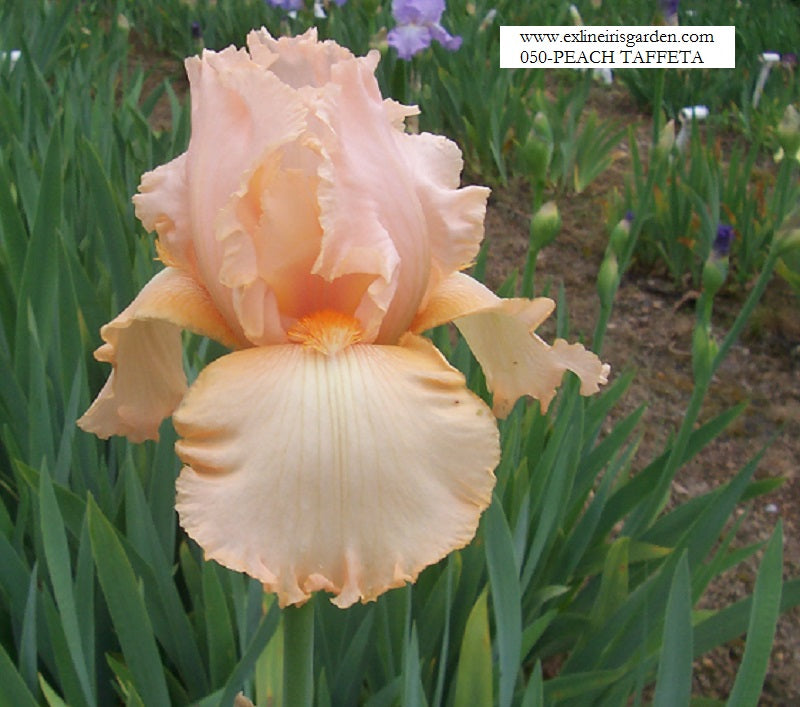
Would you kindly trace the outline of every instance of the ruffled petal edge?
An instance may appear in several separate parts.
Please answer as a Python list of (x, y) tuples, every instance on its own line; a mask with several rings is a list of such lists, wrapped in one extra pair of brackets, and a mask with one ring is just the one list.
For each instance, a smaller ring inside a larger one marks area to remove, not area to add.
[(112, 364), (113, 369), (106, 383), (90, 407), (77, 422), (80, 428), (105, 439), (113, 435), (122, 435), (135, 442), (158, 438), (159, 425), (179, 404), (186, 390), (186, 379), (182, 365), (181, 329), (185, 328), (214, 339), (233, 349), (241, 344), (214, 306), (208, 293), (190, 276), (178, 268), (166, 268), (153, 277), (126, 309), (112, 321), (101, 328), (101, 336), (105, 343), (96, 350), (95, 359)]
[(177, 507), (182, 527), (202, 546), (206, 557), (263, 581), (266, 590), (277, 593), (281, 606), (304, 603), (313, 591), (328, 590), (339, 607), (372, 600), (389, 589), (414, 580), (422, 569), (472, 540), (482, 511), (489, 505), (500, 451), (496, 424), (487, 406), (465, 387), (464, 379), (427, 340), (408, 334), (399, 346), (355, 344), (330, 355), (300, 344), (259, 347), (229, 354), (209, 365), (191, 387), (173, 418), (181, 439), (175, 447), (185, 465), (177, 482)]
[(558, 339), (550, 347), (534, 331), (553, 312), (554, 304), (549, 298), (523, 299), (501, 299), (480, 283), (463, 273), (455, 273), (444, 280), (432, 294), (426, 306), (417, 316), (411, 331), (420, 332), (450, 321), (455, 323), (483, 369), (489, 389), (493, 394), (493, 411), (499, 417), (506, 417), (520, 397), (528, 395), (538, 400), (543, 410), (547, 409), (567, 369), (578, 375), (581, 381), (580, 391), (583, 396), (598, 392), (600, 385), (607, 383), (610, 367), (582, 345)]

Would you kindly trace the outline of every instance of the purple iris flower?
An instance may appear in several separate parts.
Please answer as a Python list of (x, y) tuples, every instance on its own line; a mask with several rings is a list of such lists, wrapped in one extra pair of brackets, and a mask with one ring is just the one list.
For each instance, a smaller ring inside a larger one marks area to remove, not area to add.
[(264, 0), (266, 2), (274, 7), (278, 7), (290, 11), (297, 11), (302, 10), (305, 4), (305, 0)]
[(387, 42), (396, 49), (401, 59), (408, 60), (414, 55), (430, 46), (431, 42), (435, 40), (451, 52), (461, 47), (462, 37), (450, 35), (440, 24), (441, 17), (445, 9), (445, 0), (392, 0), (392, 14), (398, 25), (388, 33)]
[(717, 230), (717, 234), (712, 246), (714, 255), (721, 258), (725, 257), (729, 254), (733, 238), (735, 234), (733, 227), (725, 224), (719, 224)]
[[(306, 3), (306, 0), (265, 0), (266, 3), (274, 7), (278, 7), (290, 11), (299, 11), (303, 9)], [(347, 0), (331, 0), (338, 6), (344, 5)]]
[(660, 0), (660, 3), (665, 20), (671, 24), (677, 24), (678, 18), (679, 0)]

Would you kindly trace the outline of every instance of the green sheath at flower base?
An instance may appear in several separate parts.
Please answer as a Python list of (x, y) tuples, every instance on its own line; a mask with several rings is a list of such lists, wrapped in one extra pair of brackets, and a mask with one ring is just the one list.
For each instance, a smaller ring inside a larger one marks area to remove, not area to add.
[(530, 231), (530, 240), (533, 250), (537, 252), (554, 241), (561, 229), (562, 221), (556, 203), (551, 200), (538, 209), (536, 213), (532, 216)]
[(709, 327), (699, 322), (695, 328), (693, 336), (692, 353), (692, 364), (694, 377), (696, 381), (706, 379), (710, 374), (713, 362), (718, 350), (717, 344), (711, 335)]

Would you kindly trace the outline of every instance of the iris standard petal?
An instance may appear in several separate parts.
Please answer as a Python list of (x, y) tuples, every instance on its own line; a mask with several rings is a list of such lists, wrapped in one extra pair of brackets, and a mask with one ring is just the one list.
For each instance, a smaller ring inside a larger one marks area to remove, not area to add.
[(313, 272), (329, 281), (349, 274), (372, 275), (374, 279), (354, 315), (364, 324), (366, 340), (392, 344), (406, 331), (424, 296), (431, 267), (431, 255), (425, 220), (412, 172), (396, 140), (397, 131), (388, 117), (374, 73), (379, 57), (376, 51), (366, 57), (337, 63), (330, 70), (336, 89), (325, 92), (316, 114), (330, 129), (331, 140), (324, 140), (318, 197), (323, 234), (321, 248)]
[(410, 165), (415, 178), (416, 192), (422, 206), (431, 244), (432, 270), (428, 285), (429, 292), (435, 288), (444, 277), (470, 266), (477, 255), (484, 235), (484, 222), (487, 201), (490, 191), (487, 187), (471, 186), (459, 188), (463, 161), (461, 151), (454, 142), (444, 137), (428, 133), (414, 134), (397, 132), (397, 140)]
[(139, 188), (139, 193), (133, 197), (136, 215), (141, 221), (147, 231), (155, 231), (158, 235), (157, 248), (160, 258), (165, 264), (196, 272), (196, 262), (192, 238), (188, 188), (186, 180), (186, 153), (143, 175)]
[(558, 338), (552, 347), (533, 332), (553, 310), (555, 304), (547, 298), (525, 299), (501, 299), (477, 281), (462, 273), (455, 273), (443, 281), (433, 293), (425, 309), (419, 313), (411, 331), (420, 332), (449, 321), (454, 322), (482, 367), (490, 390), (493, 394), (493, 410), (498, 417), (507, 416), (518, 398), (526, 394), (538, 399), (543, 409), (547, 408), (566, 370), (572, 371), (581, 378), (580, 394), (589, 395), (599, 391), (599, 386), (607, 382), (610, 367), (580, 344), (571, 344)]
[(275, 153), (256, 168), (218, 216), (218, 238), (223, 246), (224, 254), (219, 273), (221, 283), (232, 290), (234, 310), (247, 338), (256, 345), (285, 343), (288, 325), (282, 320), (286, 317), (296, 318), (304, 313), (302, 306), (305, 300), (313, 298), (323, 283), (321, 278), (312, 278), (310, 270), (318, 254), (321, 232), (318, 222), (314, 179), (300, 170), (281, 170), (281, 153)]
[(240, 326), (233, 302), (235, 293), (219, 281), (219, 272), (225, 256), (226, 243), (220, 240), (219, 225), (220, 215), (254, 171), (272, 154), (298, 138), (305, 127), (306, 110), (297, 94), (272, 73), (250, 59), (246, 51), (229, 48), (218, 53), (205, 51), (202, 58), (191, 58), (185, 61), (191, 87), (192, 113), (192, 133), (186, 156), (186, 169), (193, 239), (200, 277), (231, 326)]
[[(335, 333), (325, 346), (294, 344), (248, 349), (220, 358), (203, 370), (173, 417), (181, 438), (175, 448), (186, 465), (177, 481), (177, 507), (182, 527), (203, 547), (206, 557), (259, 579), (285, 605), (305, 602), (313, 591), (323, 589), (334, 594), (333, 602), (342, 607), (375, 598), (386, 590), (414, 580), (421, 570), (472, 540), (482, 511), (489, 505), (500, 451), (496, 424), (487, 406), (465, 387), (464, 379), (427, 340), (408, 334), (399, 346), (352, 344)], [(317, 336), (309, 327), (298, 338)]]
[(392, 14), (395, 20), (399, 24), (420, 24), (435, 23), (439, 21), (445, 9), (445, 0), (392, 0)]
[(354, 60), (354, 55), (349, 50), (333, 41), (318, 41), (317, 29), (314, 27), (295, 37), (283, 37), (274, 38), (264, 29), (251, 31), (247, 38), (248, 47), (254, 61), (273, 72), (286, 84), (297, 89), (305, 87), (324, 87), (331, 79), (331, 67), (341, 61)]
[(385, 98), (383, 102), (384, 110), (387, 117), (394, 128), (401, 133), (405, 132), (405, 122), (407, 118), (419, 115), (421, 111), (417, 105), (409, 105), (403, 104), (390, 98)]
[(186, 380), (182, 365), (181, 328), (185, 328), (214, 339), (230, 347), (235, 347), (241, 343), (231, 331), (213, 304), (209, 295), (191, 276), (176, 268), (166, 268), (152, 278), (130, 305), (112, 321), (101, 328), (101, 336), (106, 343), (97, 349), (95, 356), (98, 360), (112, 364), (113, 370), (100, 393), (87, 411), (77, 422), (81, 428), (102, 438), (122, 434), (135, 442), (158, 438), (159, 424), (174, 411), (186, 391)]

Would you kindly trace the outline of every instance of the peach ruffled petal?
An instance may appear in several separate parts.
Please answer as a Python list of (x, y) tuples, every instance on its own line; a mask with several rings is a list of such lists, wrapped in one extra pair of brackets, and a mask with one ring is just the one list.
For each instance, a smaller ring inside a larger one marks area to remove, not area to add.
[(486, 187), (472, 186), (459, 188), (463, 162), (461, 152), (455, 143), (444, 137), (428, 133), (416, 134), (398, 133), (398, 139), (415, 175), (417, 195), (421, 203), (428, 229), (434, 269), (429, 285), (429, 290), (433, 290), (444, 277), (470, 266), (477, 255), (483, 238), (486, 205), (490, 190)]
[(394, 128), (401, 133), (405, 131), (405, 122), (408, 117), (416, 116), (420, 114), (420, 108), (416, 105), (409, 105), (403, 104), (390, 98), (385, 98), (383, 102), (385, 112), (388, 119)]
[(385, 107), (373, 74), (378, 60), (377, 52), (372, 52), (367, 57), (338, 62), (331, 69), (331, 84), (321, 97), (316, 113), (329, 131), (320, 131), (324, 160), (319, 169), (320, 183), (318, 197), (323, 235), (320, 253), (312, 271), (329, 281), (350, 274), (370, 275), (374, 278), (354, 315), (364, 324), (366, 340), (394, 344), (407, 329), (426, 291), (431, 265), (430, 245), (423, 210), (416, 192), (416, 184), (397, 140), (398, 132), (389, 117), (396, 115)]
[(493, 410), (498, 417), (507, 416), (518, 398), (526, 394), (538, 399), (543, 409), (547, 408), (566, 370), (572, 371), (581, 378), (580, 394), (589, 395), (598, 391), (600, 385), (607, 383), (610, 367), (580, 344), (571, 344), (558, 338), (552, 347), (533, 332), (553, 310), (555, 304), (547, 298), (525, 299), (501, 299), (475, 280), (462, 273), (455, 273), (442, 282), (433, 293), (427, 306), (417, 317), (412, 326), (412, 331), (419, 332), (452, 320), (461, 332), (484, 371), (489, 389), (493, 394)]
[(258, 166), (218, 217), (218, 237), (225, 251), (218, 279), (232, 292), (234, 310), (246, 337), (255, 345), (272, 345), (286, 342), (286, 331), (299, 319), (321, 309), (334, 309), (344, 312), (355, 312), (375, 275), (352, 273), (329, 281), (311, 272), (320, 250), (322, 230), (318, 220), (319, 210), (316, 200), (318, 180), (315, 169), (311, 172), (286, 167), (286, 154), (277, 153)]
[(135, 442), (158, 438), (158, 429), (162, 420), (170, 415), (180, 402), (186, 390), (186, 380), (182, 365), (181, 328), (186, 328), (232, 347), (240, 343), (215, 308), (207, 292), (182, 270), (166, 268), (151, 279), (129, 306), (110, 323), (102, 327), (101, 336), (106, 343), (97, 349), (95, 356), (98, 360), (112, 364), (113, 370), (100, 393), (87, 411), (77, 422), (81, 428), (102, 438), (122, 434)]
[(277, 151), (255, 169), (218, 216), (218, 239), (223, 250), (223, 257), (219, 272), (219, 281), (231, 290), (234, 311), (246, 337), (256, 346), (286, 342), (284, 316), (292, 311), (292, 300), (307, 296), (309, 272), (318, 251), (321, 232), (316, 217), (316, 205), (312, 198), (314, 192), (304, 175), (298, 171), (280, 172), (281, 154)]
[(148, 231), (155, 231), (158, 235), (157, 246), (160, 258), (166, 264), (192, 271), (196, 268), (194, 250), (192, 239), (188, 189), (186, 181), (186, 154), (184, 153), (170, 162), (144, 174), (139, 187), (139, 193), (133, 197), (136, 215)]
[(248, 47), (253, 60), (263, 67), (272, 71), (286, 84), (298, 89), (308, 86), (315, 87), (325, 86), (331, 79), (331, 67), (336, 63), (353, 59), (354, 55), (347, 49), (331, 40), (319, 42), (316, 28), (310, 28), (304, 34), (293, 37), (280, 37), (275, 39), (264, 29), (251, 31), (247, 38)]
[(489, 503), (500, 452), (497, 429), (488, 407), (465, 387), (463, 376), (449, 365), (427, 340), (409, 334), (398, 346), (351, 345), (329, 356), (313, 345), (294, 344), (248, 349), (220, 358), (203, 370), (173, 417), (181, 439), (175, 448), (186, 465), (177, 481), (177, 507), (182, 527), (202, 546), (207, 557), (259, 579), (285, 605), (305, 602), (314, 590), (333, 592), (333, 603), (343, 607), (373, 599), (390, 588), (415, 579), (419, 571), (472, 540), (481, 513)]
[(306, 108), (295, 91), (251, 59), (246, 51), (229, 48), (218, 53), (205, 51), (201, 58), (190, 58), (185, 63), (191, 86), (192, 110), (192, 135), (186, 155), (186, 168), (193, 239), (200, 278), (208, 288), (217, 306), (232, 326), (239, 326), (231, 289), (220, 282), (219, 273), (226, 256), (227, 244), (220, 230), (220, 218), (236, 194), (243, 189), (258, 166), (271, 159), (285, 146), (299, 138), (305, 127)]

